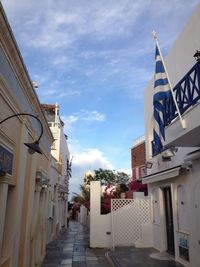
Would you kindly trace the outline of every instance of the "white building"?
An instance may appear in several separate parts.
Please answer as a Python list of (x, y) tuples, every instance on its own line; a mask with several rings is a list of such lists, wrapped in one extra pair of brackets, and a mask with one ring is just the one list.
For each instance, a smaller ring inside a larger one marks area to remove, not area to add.
[(50, 184), (51, 184), (49, 196), (50, 197), (49, 210), (48, 232), (47, 234), (49, 242), (58, 232), (61, 228), (67, 225), (66, 221), (67, 221), (68, 195), (69, 178), (70, 159), (70, 155), (67, 142), (67, 137), (64, 133), (64, 124), (60, 118), (59, 113), (59, 107), (57, 104), (53, 105), (47, 104), (42, 104), (42, 108), (48, 121), (50, 129), (53, 135), (54, 139), (51, 149), (51, 155), (52, 155), (50, 163)]
[(200, 61), (196, 62), (194, 55), (196, 51), (200, 49), (200, 3), (196, 8), (193, 14), (169, 52), (165, 61), (169, 76), (182, 113), (182, 116), (186, 123), (186, 129), (182, 128), (179, 117), (171, 113), (169, 123), (165, 130), (165, 141), (164, 145), (169, 149), (156, 156), (152, 156), (153, 124), (153, 78), (148, 85), (145, 91), (144, 103), (145, 109), (146, 145), (146, 160), (153, 163), (152, 169), (148, 169), (147, 175), (142, 182), (148, 184), (149, 193), (152, 197), (153, 219), (153, 244), (155, 248), (161, 251), (167, 251), (174, 255), (175, 259), (186, 266), (196, 267), (200, 267), (200, 160), (200, 149), (199, 151), (200, 139)]

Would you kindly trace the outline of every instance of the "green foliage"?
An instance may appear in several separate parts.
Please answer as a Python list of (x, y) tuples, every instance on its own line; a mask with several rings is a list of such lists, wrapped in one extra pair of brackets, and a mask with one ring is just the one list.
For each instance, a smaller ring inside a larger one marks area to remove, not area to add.
[(83, 205), (90, 200), (90, 188), (86, 186), (82, 185), (80, 185), (80, 194), (74, 193), (76, 195), (72, 197), (72, 201), (80, 204)]
[(128, 182), (129, 178), (129, 177), (126, 173), (122, 172), (117, 172), (110, 170), (104, 169), (106, 170), (99, 168), (101, 169), (93, 171), (95, 172), (95, 174), (93, 180), (96, 181), (100, 181), (101, 183), (101, 185), (112, 184), (112, 185), (125, 184)]
[(117, 197), (121, 198), (120, 197), (121, 193), (124, 193), (128, 191), (128, 186), (126, 184), (122, 183), (120, 184), (118, 184), (116, 188), (116, 193)]
[(84, 184), (86, 185), (90, 185), (91, 180), (92, 181), (95, 181), (95, 177), (94, 179), (93, 175), (88, 175), (84, 177)]
[(102, 186), (103, 185), (107, 185), (108, 186), (113, 185), (117, 186), (116, 191), (111, 194), (113, 195), (107, 195), (106, 192), (102, 198), (101, 204), (102, 214), (106, 214), (106, 213), (110, 212), (111, 198), (120, 197), (121, 192), (126, 192), (128, 189), (127, 185), (126, 185), (129, 179), (129, 177), (126, 173), (122, 172), (116, 172), (111, 170), (103, 169), (99, 169), (94, 171), (94, 177), (93, 175), (89, 175), (85, 176), (84, 181), (84, 185), (80, 185), (80, 194), (74, 193), (75, 195), (71, 198), (73, 199), (71, 200), (80, 205), (84, 205), (85, 207), (89, 209), (90, 207), (90, 186), (89, 186), (91, 181), (100, 181)]

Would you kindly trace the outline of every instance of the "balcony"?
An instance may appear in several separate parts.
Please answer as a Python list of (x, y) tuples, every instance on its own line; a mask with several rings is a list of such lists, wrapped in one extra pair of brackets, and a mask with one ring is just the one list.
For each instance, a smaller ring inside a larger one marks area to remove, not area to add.
[[(176, 100), (181, 114), (183, 114), (188, 110), (190, 109), (199, 101), (200, 97), (200, 61), (198, 61), (173, 89)], [(165, 126), (170, 125), (178, 115), (172, 96), (170, 98), (165, 100), (163, 104), (164, 104), (164, 120)]]
[[(180, 81), (173, 89), (174, 94), (181, 114), (186, 123), (186, 128), (184, 129), (182, 128), (175, 105), (172, 96), (164, 101), (163, 100), (164, 108), (164, 112), (163, 116), (165, 127), (165, 136), (166, 140), (164, 144), (165, 147), (175, 146), (176, 147), (196, 147), (200, 146), (200, 138), (199, 140), (200, 132), (200, 70), (200, 61), (198, 61)], [(153, 151), (155, 151), (154, 148), (153, 146)]]
[(187, 111), (183, 114), (183, 118), (186, 122), (186, 129), (182, 129), (179, 119), (173, 122), (167, 127), (165, 132), (166, 136), (166, 140), (164, 144), (165, 147), (169, 147), (173, 146), (178, 147), (196, 147), (200, 146), (200, 138), (199, 140), (200, 132), (200, 103), (194, 106), (194, 107)]

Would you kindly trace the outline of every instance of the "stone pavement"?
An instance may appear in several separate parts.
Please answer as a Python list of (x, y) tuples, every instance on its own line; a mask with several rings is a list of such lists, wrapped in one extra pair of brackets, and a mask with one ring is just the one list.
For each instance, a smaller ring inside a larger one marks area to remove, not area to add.
[(120, 267), (147, 267), (145, 266), (152, 267), (185, 267), (179, 263), (174, 261), (173, 257), (166, 253), (160, 253), (156, 250), (152, 248), (145, 248), (123, 247), (119, 247), (109, 251), (106, 255), (108, 259), (112, 264), (113, 262), (113, 266)]
[(42, 267), (111, 267), (146, 267), (148, 264), (148, 267), (182, 267), (184, 266), (176, 262), (166, 253), (160, 253), (152, 248), (118, 247), (110, 250), (106, 249), (95, 249), (89, 248), (89, 230), (78, 222), (74, 221), (70, 221), (69, 228), (63, 230), (58, 238), (47, 245), (46, 256), (42, 265)]
[(42, 267), (108, 267), (110, 266), (105, 256), (107, 249), (89, 249), (89, 232), (87, 228), (83, 226), (79, 223), (75, 221), (70, 221), (68, 229), (63, 230), (58, 238), (47, 245), (46, 252), (46, 256), (42, 265)]

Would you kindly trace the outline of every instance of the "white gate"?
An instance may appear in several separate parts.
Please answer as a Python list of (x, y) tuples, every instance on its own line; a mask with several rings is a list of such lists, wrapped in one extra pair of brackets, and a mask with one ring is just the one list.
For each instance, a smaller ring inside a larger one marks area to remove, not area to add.
[(147, 197), (144, 199), (112, 199), (111, 205), (112, 221), (112, 229), (113, 247), (118, 246), (128, 246), (133, 245), (142, 238), (142, 226), (146, 224), (151, 223), (151, 200)]

